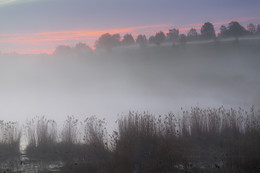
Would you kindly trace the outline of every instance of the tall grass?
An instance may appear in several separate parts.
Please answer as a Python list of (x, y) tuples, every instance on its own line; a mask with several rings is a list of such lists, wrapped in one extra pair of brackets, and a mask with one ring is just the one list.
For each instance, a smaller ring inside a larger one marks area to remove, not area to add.
[(183, 132), (182, 139), (186, 141), (189, 161), (196, 162), (205, 165), (211, 166), (215, 164), (219, 164), (230, 169), (236, 169), (251, 170), (255, 171), (260, 169), (257, 163), (260, 163), (260, 148), (259, 150), (260, 142), (260, 113), (254, 110), (254, 107), (248, 112), (240, 108), (237, 110), (232, 109), (226, 110), (222, 107), (218, 109), (208, 109), (192, 108), (190, 112), (184, 112), (185, 122), (185, 126), (181, 127)]
[(260, 155), (260, 112), (255, 111), (253, 106), (249, 113), (240, 108), (237, 110), (232, 109), (227, 110), (222, 107), (215, 109), (201, 109), (197, 107), (183, 111), (181, 117), (177, 116), (172, 113), (164, 116), (156, 116), (145, 113), (141, 114), (130, 112), (128, 116), (123, 117), (118, 120), (119, 133), (116, 142), (115, 159), (118, 164), (118, 172), (175, 172), (178, 165), (182, 165), (185, 170), (191, 169), (190, 164), (197, 168), (207, 168), (207, 169), (224, 167), (231, 170), (244, 170), (259, 171)]
[[(68, 117), (64, 125), (60, 134), (57, 134), (56, 123), (41, 117), (27, 122), (27, 132), (29, 144), (26, 150), (44, 155), (52, 152), (57, 154), (59, 158), (66, 161), (65, 170), (71, 169), (77, 172), (111, 172), (115, 173), (128, 172), (156, 173), (163, 172), (175, 172), (214, 171), (218, 168), (224, 172), (260, 172), (260, 111), (256, 111), (253, 106), (248, 112), (240, 108), (238, 110), (232, 109), (225, 109), (221, 107), (217, 109), (212, 108), (204, 109), (196, 107), (189, 110), (182, 110), (182, 113), (177, 115), (172, 113), (162, 116), (158, 116), (147, 113), (130, 112), (117, 120), (118, 129), (108, 136), (105, 125), (105, 120), (100, 120), (94, 116), (87, 118), (81, 122), (73, 117)], [(60, 140), (56, 140), (56, 136), (60, 136)], [(47, 157), (53, 157), (52, 154)]]
[(97, 118), (93, 116), (85, 119), (83, 122), (81, 122), (73, 116), (68, 116), (61, 129), (59, 134), (57, 130), (57, 125), (55, 121), (46, 119), (45, 117), (36, 117), (29, 121), (27, 121), (26, 128), (26, 133), (28, 144), (26, 151), (27, 156), (31, 158), (38, 158), (42, 160), (48, 161), (55, 160), (61, 160), (65, 163), (64, 169), (71, 169), (72, 166), (79, 165), (73, 170), (79, 172), (83, 171), (84, 172), (87, 170), (92, 172), (98, 169), (108, 170), (109, 160), (111, 160), (111, 152), (109, 151), (106, 128), (105, 127), (105, 121)]
[(81, 156), (83, 156), (81, 162), (80, 161), (81, 165), (76, 167), (75, 172), (107, 172), (109, 171), (111, 167), (112, 153), (109, 149), (108, 139), (107, 138), (108, 136), (105, 125), (105, 120), (98, 119), (96, 116), (92, 116), (87, 118), (82, 122), (81, 122), (83, 134), (83, 142), (80, 146), (81, 150)]
[(26, 135), (28, 143), (28, 145), (26, 149), (26, 153), (29, 155), (35, 155), (39, 156), (42, 153), (48, 154), (54, 152), (55, 148), (54, 147), (57, 141), (57, 125), (55, 121), (46, 119), (43, 115), (42, 117), (36, 117), (26, 123)]
[(72, 145), (78, 143), (78, 120), (76, 119), (72, 116), (68, 116), (67, 119), (64, 124), (63, 127), (61, 135), (61, 139), (63, 143), (65, 143), (67, 145)]
[(15, 156), (19, 153), (20, 149), (21, 130), (16, 122), (8, 122), (0, 121), (0, 153), (1, 159), (7, 159), (4, 157)]
[[(76, 172), (108, 172), (112, 158), (111, 152), (109, 148), (107, 137), (107, 132), (105, 126), (105, 121), (101, 120), (94, 116), (86, 118), (83, 122), (80, 122), (73, 117), (69, 117), (66, 122), (62, 132), (63, 136), (62, 141), (58, 144), (60, 153), (66, 153), (62, 158), (66, 163), (64, 167), (64, 171), (69, 170)], [(69, 139), (73, 136), (77, 138), (73, 138), (72, 143)], [(64, 137), (64, 132), (67, 134)]]
[(107, 136), (107, 132), (105, 126), (105, 119), (101, 120), (99, 119), (95, 116), (91, 116), (91, 117), (85, 119), (83, 125), (84, 132), (84, 136), (83, 140), (84, 140), (86, 144), (93, 145), (98, 145), (103, 147), (104, 149), (106, 145), (107, 146), (106, 138)]
[(177, 139), (178, 135), (177, 120), (175, 116), (171, 113), (165, 116), (166, 117), (160, 116), (156, 117), (156, 116), (146, 113), (142, 113), (130, 112), (128, 116), (123, 117), (118, 120), (119, 134), (116, 145), (115, 156), (116, 164), (118, 165), (115, 172), (163, 172), (172, 171), (176, 168), (173, 166), (182, 163), (186, 163), (186, 159), (185, 154), (181, 149), (181, 143)]

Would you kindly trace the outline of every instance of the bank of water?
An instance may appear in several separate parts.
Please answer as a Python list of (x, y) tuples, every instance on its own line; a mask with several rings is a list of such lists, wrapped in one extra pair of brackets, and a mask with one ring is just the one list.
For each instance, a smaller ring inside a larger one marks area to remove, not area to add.
[(54, 160), (49, 161), (30, 158), (26, 156), (25, 149), (21, 150), (19, 156), (1, 156), (0, 165), (0, 172), (15, 172), (20, 173), (25, 172), (40, 173), (45, 172), (43, 173), (50, 172), (59, 172), (63, 166), (65, 164), (61, 161), (52, 161)]

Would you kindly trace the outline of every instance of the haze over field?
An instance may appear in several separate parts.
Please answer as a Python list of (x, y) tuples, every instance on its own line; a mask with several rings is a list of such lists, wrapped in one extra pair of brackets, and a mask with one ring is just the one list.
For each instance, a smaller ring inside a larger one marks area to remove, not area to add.
[(248, 108), (254, 104), (258, 108), (260, 95), (259, 90), (260, 86), (259, 69), (260, 61), (259, 56), (258, 43), (241, 45), (241, 50), (234, 48), (228, 42), (220, 42), (224, 46), (217, 48), (208, 43), (187, 44), (185, 48), (172, 48), (171, 44), (159, 46), (150, 46), (144, 49), (137, 46), (115, 48), (113, 51), (107, 51), (95, 52), (90, 55), (69, 54), (53, 55), (2, 55), (0, 59), (1, 72), (0, 101), (1, 107), (0, 112), (2, 119), (17, 121), (23, 121), (27, 118), (44, 115), (59, 122), (64, 120), (69, 114), (81, 118), (86, 116), (95, 115), (105, 117), (108, 121), (116, 119), (118, 114), (127, 114), (129, 110), (140, 111), (148, 111), (155, 114), (166, 114), (171, 111), (178, 112), (181, 107), (188, 108), (192, 106), (209, 107), (219, 107), (223, 105), (227, 107), (239, 107)]

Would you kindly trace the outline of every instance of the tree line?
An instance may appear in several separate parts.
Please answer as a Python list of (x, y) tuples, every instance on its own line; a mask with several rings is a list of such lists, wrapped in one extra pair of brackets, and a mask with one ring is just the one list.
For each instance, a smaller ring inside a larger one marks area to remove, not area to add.
[[(141, 47), (145, 47), (149, 44), (161, 45), (164, 41), (165, 42), (184, 44), (188, 41), (216, 40), (226, 38), (234, 38), (238, 39), (239, 37), (246, 36), (260, 36), (260, 24), (256, 25), (251, 22), (245, 29), (240, 23), (236, 21), (231, 21), (227, 26), (223, 25), (219, 28), (221, 30), (217, 35), (214, 27), (212, 23), (206, 21), (202, 26), (199, 33), (196, 28), (192, 28), (185, 34), (181, 34), (178, 28), (169, 29), (168, 33), (164, 33), (163, 31), (159, 31), (154, 34), (148, 38), (144, 34), (139, 34), (135, 40), (131, 33), (127, 33), (122, 38), (119, 33), (115, 34), (106, 33), (100, 36), (95, 42), (95, 50), (101, 50), (103, 49), (108, 50), (114, 47), (123, 46), (127, 46), (137, 44)], [(84, 53), (90, 52), (93, 50), (87, 45), (82, 43), (78, 43), (73, 49), (69, 46), (64, 46), (64, 45), (56, 47), (55, 53), (67, 53), (73, 51)]]

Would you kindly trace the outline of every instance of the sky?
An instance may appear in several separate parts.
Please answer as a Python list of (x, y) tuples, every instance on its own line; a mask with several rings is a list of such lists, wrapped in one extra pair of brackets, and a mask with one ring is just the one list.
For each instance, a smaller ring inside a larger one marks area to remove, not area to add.
[(0, 49), (2, 53), (16, 52), (22, 54), (29, 54), (52, 53), (58, 45), (68, 45), (73, 46), (79, 42), (85, 43), (92, 47), (99, 36), (105, 33), (120, 33), (122, 37), (126, 33), (131, 33), (135, 36), (142, 34), (151, 35), (160, 30), (167, 32), (170, 28), (179, 28), (181, 32), (186, 33), (192, 26), (199, 31), (204, 22), (212, 22), (217, 30), (222, 24), (226, 25), (231, 21), (238, 21), (245, 26), (251, 23), (260, 24), (260, 0), (141, 0), (46, 0), (0, 0)]

